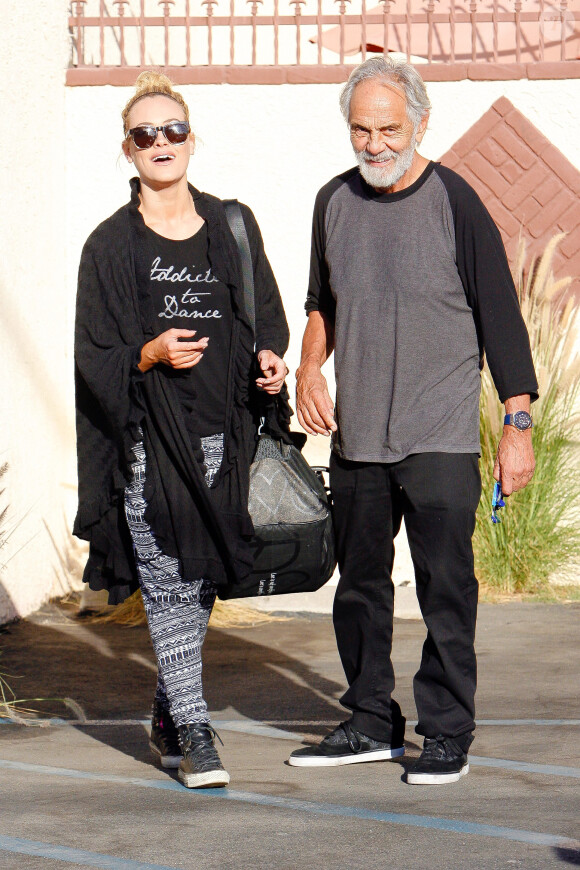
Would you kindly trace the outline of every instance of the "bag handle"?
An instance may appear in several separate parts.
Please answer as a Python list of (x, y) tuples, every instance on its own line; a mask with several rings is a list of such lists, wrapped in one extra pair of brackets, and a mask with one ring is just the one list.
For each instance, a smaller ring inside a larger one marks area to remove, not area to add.
[(256, 330), (254, 280), (252, 260), (248, 236), (241, 211), (239, 201), (235, 199), (222, 200), (230, 229), (235, 239), (240, 253), (242, 270), (244, 298), (244, 306), (255, 338)]
[[(248, 237), (239, 202), (237, 199), (223, 200), (227, 220), (231, 231), (235, 239), (241, 258), (243, 285), (244, 306), (254, 337), (254, 351), (256, 346), (255, 300), (253, 267), (250, 247)], [(263, 435), (266, 418), (261, 416), (258, 428), (258, 435)]]

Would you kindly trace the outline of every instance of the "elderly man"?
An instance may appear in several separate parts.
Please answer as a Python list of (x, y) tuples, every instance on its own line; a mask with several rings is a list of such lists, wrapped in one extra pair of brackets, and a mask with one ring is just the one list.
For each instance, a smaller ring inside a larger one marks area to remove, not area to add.
[[(534, 471), (529, 402), (537, 397), (537, 385), (527, 335), (499, 232), (474, 190), (458, 174), (420, 156), (416, 149), (426, 132), (430, 106), (423, 82), (410, 64), (375, 57), (355, 68), (340, 98), (358, 165), (327, 183), (318, 194), (314, 214), (310, 280), (306, 306), (308, 319), (297, 377), (298, 417), (307, 433), (332, 435), (331, 479), (340, 574), (334, 607), (334, 627), (349, 688), (340, 701), (352, 714), (319, 744), (292, 752), (290, 765), (321, 766), (388, 759), (403, 755), (405, 718), (391, 696), (395, 681), (391, 661), (394, 539), (404, 518), (415, 571), (418, 599), (427, 630), (420, 667), (413, 681), (419, 732), (424, 738), (423, 754), (407, 773), (407, 783), (422, 784), (453, 782), (468, 772), (468, 750), (473, 738), (476, 665), (474, 642), (478, 591), (471, 542), (481, 487), (478, 465), (480, 364), (484, 350), (506, 417), (494, 471), (506, 496), (526, 486)], [(335, 409), (320, 368), (334, 349), (337, 397)]]

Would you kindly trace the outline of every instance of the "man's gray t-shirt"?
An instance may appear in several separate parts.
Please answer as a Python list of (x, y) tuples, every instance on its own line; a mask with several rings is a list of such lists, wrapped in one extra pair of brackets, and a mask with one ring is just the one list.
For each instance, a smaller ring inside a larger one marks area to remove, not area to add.
[[(431, 163), (413, 185), (395, 194), (380, 193), (367, 186), (356, 169), (332, 181), (319, 193), (314, 220), (313, 253), (307, 311), (320, 310), (333, 321), (335, 331), (336, 417), (338, 428), (333, 445), (334, 451), (344, 459), (371, 462), (395, 462), (417, 452), (479, 453), (479, 405), (481, 338), (476, 328), (473, 304), (459, 270), (457, 252), (457, 218), (446, 186), (439, 173), (440, 167)], [(529, 393), (537, 390), (531, 360), (522, 375)], [(505, 267), (496, 278), (505, 283)], [(515, 297), (512, 281), (507, 293)]]

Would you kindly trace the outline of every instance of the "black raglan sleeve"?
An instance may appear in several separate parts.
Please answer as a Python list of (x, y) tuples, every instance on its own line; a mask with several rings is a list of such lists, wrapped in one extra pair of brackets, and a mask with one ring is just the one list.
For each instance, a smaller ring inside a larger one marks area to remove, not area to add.
[(485, 353), (492, 377), (501, 402), (515, 395), (530, 394), (532, 401), (538, 398), (538, 386), (531, 354), (528, 332), (521, 314), (517, 294), (499, 231), (486, 208), (473, 188), (455, 172), (438, 164), (435, 169), (446, 189), (454, 221), (457, 265), (469, 305), (473, 310), (481, 353)]
[(263, 350), (271, 350), (280, 357), (284, 356), (289, 344), (289, 330), (279, 289), (271, 267), (266, 255), (260, 230), (254, 214), (248, 206), (240, 203), (241, 210), (248, 237), (252, 258), (254, 277), (256, 328), (256, 352)]
[(313, 216), (309, 283), (305, 307), (307, 315), (314, 311), (321, 311), (333, 325), (335, 319), (336, 305), (331, 289), (328, 264), (326, 258), (326, 211), (331, 198), (334, 193), (343, 183), (345, 176), (338, 176), (325, 185), (319, 192), (316, 198)]

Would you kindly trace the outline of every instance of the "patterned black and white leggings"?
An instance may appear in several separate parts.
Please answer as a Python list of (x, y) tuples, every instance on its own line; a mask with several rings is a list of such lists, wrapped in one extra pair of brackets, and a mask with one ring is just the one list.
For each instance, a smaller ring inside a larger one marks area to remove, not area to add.
[[(132, 540), (139, 580), (151, 637), (158, 663), (158, 680), (155, 698), (164, 709), (169, 710), (175, 724), (180, 725), (209, 722), (209, 716), (202, 692), (202, 670), (201, 651), (216, 595), (215, 586), (202, 579), (191, 582), (182, 579), (178, 560), (163, 553), (156, 542), (154, 534), (144, 517), (147, 504), (143, 496), (146, 476), (146, 455), (142, 441), (133, 447), (132, 479), (125, 489), (125, 513)], [(223, 434), (202, 438), (206, 469), (206, 484), (210, 486), (221, 464), (223, 456)]]

